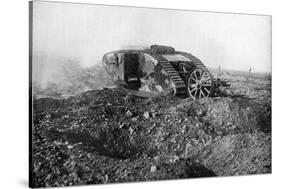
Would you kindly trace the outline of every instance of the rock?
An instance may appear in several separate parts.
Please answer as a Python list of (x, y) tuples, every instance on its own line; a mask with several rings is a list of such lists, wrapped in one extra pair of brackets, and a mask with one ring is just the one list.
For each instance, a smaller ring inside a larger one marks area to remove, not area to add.
[(252, 108), (248, 107), (245, 109), (250, 112), (252, 111)]
[(129, 109), (126, 113), (127, 116), (131, 117), (133, 115), (131, 111)]
[(127, 125), (124, 123), (120, 123), (119, 128), (121, 129), (125, 126)]
[(71, 149), (75, 146), (71, 145), (67, 145), (68, 150), (69, 149)]
[(199, 107), (195, 110), (196, 112), (196, 114), (199, 118), (202, 114), (203, 113), (201, 108)]
[(67, 115), (63, 116), (64, 119), (68, 119), (69, 117), (69, 115)]
[(160, 160), (160, 157), (159, 156), (155, 156), (153, 159), (157, 162), (161, 161)]
[(105, 174), (103, 183), (106, 184), (108, 181), (108, 175), (106, 175)]
[(150, 170), (151, 172), (155, 172), (157, 169), (158, 168), (154, 165), (152, 165)]
[(146, 111), (143, 115), (145, 119), (148, 119), (150, 116), (148, 111)]
[(180, 118), (178, 122), (180, 124), (184, 121)]
[(137, 117), (133, 117), (131, 120), (134, 122), (136, 122), (138, 118)]
[(175, 156), (177, 155), (173, 156), (170, 160), (169, 159), (170, 163), (174, 163), (179, 160), (179, 156)]
[(130, 127), (129, 129), (129, 133), (132, 134), (133, 134), (134, 130)]

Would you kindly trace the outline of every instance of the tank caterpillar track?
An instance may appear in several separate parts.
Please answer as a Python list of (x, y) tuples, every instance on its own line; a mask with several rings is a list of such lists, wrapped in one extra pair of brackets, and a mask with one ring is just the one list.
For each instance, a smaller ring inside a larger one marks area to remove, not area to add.
[(191, 60), (194, 65), (196, 69), (204, 69), (204, 71), (207, 71), (211, 76), (211, 74), (206, 67), (202, 62), (202, 61), (193, 55), (189, 53), (183, 52), (178, 52), (180, 53), (187, 58)]
[(174, 68), (170, 62), (166, 61), (161, 61), (160, 63), (163, 68), (167, 73), (174, 84), (175, 86), (174, 91), (174, 95), (181, 95), (186, 94), (187, 89), (186, 86), (185, 82), (183, 80), (176, 69)]
[(174, 95), (182, 95), (186, 94), (187, 90), (186, 85), (184, 81), (181, 77), (178, 72), (173, 66), (171, 63), (161, 56), (160, 56), (157, 54), (151, 54), (158, 62), (166, 72), (167, 73), (169, 77), (172, 81), (175, 86), (174, 87)]

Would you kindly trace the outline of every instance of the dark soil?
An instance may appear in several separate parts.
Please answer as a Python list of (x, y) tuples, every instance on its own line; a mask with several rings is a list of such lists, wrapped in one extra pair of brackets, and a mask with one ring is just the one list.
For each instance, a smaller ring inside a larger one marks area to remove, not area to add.
[(63, 186), (87, 184), (129, 182), (201, 177), (271, 173), (271, 102), (234, 96), (210, 98), (200, 100), (182, 99), (174, 97), (161, 97), (150, 99), (128, 96), (116, 88), (90, 91), (65, 99), (42, 98), (34, 100), (33, 123), (33, 132), (32, 136), (33, 146), (32, 159), (33, 187), (52, 186)]

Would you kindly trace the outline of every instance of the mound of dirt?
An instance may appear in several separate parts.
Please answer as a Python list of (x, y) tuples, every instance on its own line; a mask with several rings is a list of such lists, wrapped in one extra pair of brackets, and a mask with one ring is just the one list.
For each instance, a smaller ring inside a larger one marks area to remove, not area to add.
[(159, 97), (151, 99), (145, 99), (129, 96), (117, 89), (103, 89), (90, 91), (65, 99), (40, 98), (34, 101), (33, 122), (33, 186), (61, 186), (92, 183), (108, 183), (141, 181), (211, 176), (243, 175), (248, 174), (271, 173), (271, 106), (267, 102), (241, 97), (227, 97), (207, 98), (199, 100), (183, 99), (172, 97)]

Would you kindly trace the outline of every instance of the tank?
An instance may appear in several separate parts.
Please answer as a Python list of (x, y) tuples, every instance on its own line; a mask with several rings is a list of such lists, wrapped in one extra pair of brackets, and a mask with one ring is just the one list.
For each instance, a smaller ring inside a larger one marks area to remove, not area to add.
[(105, 54), (102, 61), (106, 71), (115, 84), (130, 94), (139, 96), (152, 97), (162, 95), (172, 95), (179, 96), (184, 98), (189, 97), (196, 99), (211, 97), (214, 91), (214, 80), (212, 75), (201, 61), (201, 60), (189, 53), (180, 51), (176, 51), (173, 47), (160, 45), (151, 45), (150, 48), (144, 49), (130, 49), (113, 51)]

